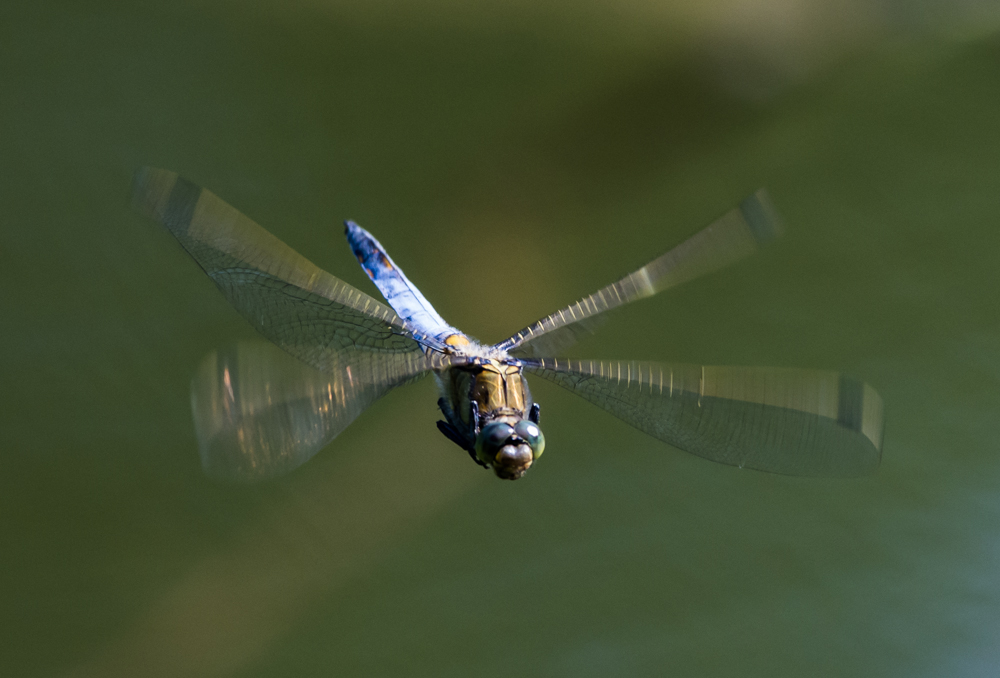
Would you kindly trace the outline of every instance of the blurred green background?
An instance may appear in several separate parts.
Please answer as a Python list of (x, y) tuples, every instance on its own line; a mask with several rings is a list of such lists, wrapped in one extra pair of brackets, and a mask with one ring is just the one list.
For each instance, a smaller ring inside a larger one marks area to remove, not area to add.
[[(1000, 302), (996, 291), (1000, 195), (1000, 12), (990, 3), (767, 0), (417, 2), (231, 1), (155, 3), (5, 0), (0, 8), (0, 535), (0, 674), (7, 676), (995, 676), (1000, 662)], [(532, 382), (548, 442), (546, 457), (517, 484), (495, 480), (437, 432), (434, 384), (428, 379), (385, 397), (316, 458), (284, 480), (249, 489), (220, 485), (202, 477), (189, 409), (189, 381), (204, 354), (254, 335), (168, 235), (127, 208), (131, 174), (143, 164), (171, 168), (208, 187), (324, 268), (374, 295), (343, 240), (341, 221), (350, 217), (373, 231), (449, 322), (493, 342), (662, 253), (763, 184), (786, 217), (787, 237), (754, 260), (621, 311), (573, 356), (840, 369), (870, 382), (887, 402), (883, 464), (876, 476), (856, 481), (793, 479), (722, 467), (673, 450), (550, 384)]]

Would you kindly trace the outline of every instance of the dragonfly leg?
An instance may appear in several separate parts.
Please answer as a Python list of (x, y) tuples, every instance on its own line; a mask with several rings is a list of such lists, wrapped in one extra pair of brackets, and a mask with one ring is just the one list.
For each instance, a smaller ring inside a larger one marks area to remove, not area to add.
[(470, 449), (468, 452), (471, 458), (479, 465), (485, 468), (489, 468), (489, 466), (481, 461), (477, 456), (474, 449)]
[(537, 403), (533, 403), (529, 411), (528, 416), (529, 421), (533, 422), (537, 425), (539, 424), (540, 412), (540, 405)]
[(467, 441), (458, 431), (454, 426), (447, 422), (438, 420), (437, 425), (438, 429), (450, 440), (465, 450), (469, 450), (469, 445)]
[(479, 407), (477, 402), (473, 400), (471, 403), (471, 420), (473, 424), (474, 428), (474, 435), (478, 437), (481, 427), (481, 420), (479, 411)]
[(471, 446), (452, 425), (444, 421), (438, 420), (437, 425), (438, 429), (450, 440), (469, 453), (470, 457), (479, 465), (488, 468), (488, 466), (479, 460), (475, 452), (474, 446)]
[(446, 400), (444, 397), (440, 397), (437, 402), (439, 408), (446, 418), (451, 419), (451, 412)]

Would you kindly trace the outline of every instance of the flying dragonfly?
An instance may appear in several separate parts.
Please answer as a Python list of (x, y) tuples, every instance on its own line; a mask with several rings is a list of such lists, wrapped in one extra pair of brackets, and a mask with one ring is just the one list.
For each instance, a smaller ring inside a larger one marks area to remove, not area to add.
[(559, 354), (605, 319), (606, 312), (722, 268), (755, 253), (779, 234), (779, 222), (765, 191), (758, 191), (689, 239), (635, 271), (493, 345), (482, 344), (445, 321), (370, 233), (348, 220), (345, 234), (355, 256), (389, 306), (322, 270), (215, 195), (170, 171), (145, 167), (135, 175), (134, 206), (163, 225), (203, 269), (238, 312), (281, 352), (265, 345), (244, 345), (208, 357), (193, 380), (192, 401), (203, 466), (210, 475), (243, 482), (279, 476), (301, 465), (329, 443), (367, 407), (393, 389), (432, 373), (440, 390), (438, 429), (479, 464), (505, 479), (520, 479), (542, 454), (546, 443), (540, 427), (540, 406), (532, 398), (526, 375), (538, 376), (567, 389), (653, 437), (711, 461), (773, 473), (806, 476), (858, 476), (872, 472), (881, 461), (882, 400), (869, 385), (835, 372), (784, 368), (732, 367), (629, 361), (566, 359)]

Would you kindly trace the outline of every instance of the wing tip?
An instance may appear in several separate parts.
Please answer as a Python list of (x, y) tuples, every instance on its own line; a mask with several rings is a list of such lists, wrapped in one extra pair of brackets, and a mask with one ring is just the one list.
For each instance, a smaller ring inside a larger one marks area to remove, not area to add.
[(739, 209), (746, 223), (758, 244), (763, 246), (777, 239), (784, 231), (783, 221), (773, 202), (767, 189), (762, 187), (746, 198), (739, 204)]
[(884, 403), (877, 391), (868, 384), (852, 377), (841, 375), (839, 381), (838, 409), (837, 424), (854, 432), (864, 439), (866, 451), (861, 454), (856, 467), (845, 473), (844, 477), (860, 477), (872, 475), (881, 465), (884, 430)]
[(147, 166), (141, 166), (134, 172), (131, 189), (131, 207), (138, 212), (156, 219), (170, 195), (172, 189), (178, 178), (177, 173), (168, 170)]
[(863, 413), (861, 427), (861, 433), (872, 442), (880, 459), (884, 440), (884, 402), (876, 390), (866, 383), (863, 386)]

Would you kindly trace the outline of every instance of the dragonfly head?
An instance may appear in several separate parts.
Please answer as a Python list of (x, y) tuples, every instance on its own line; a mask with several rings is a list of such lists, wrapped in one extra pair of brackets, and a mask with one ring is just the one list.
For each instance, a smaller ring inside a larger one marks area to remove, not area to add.
[(505, 416), (484, 425), (476, 441), (476, 455), (479, 460), (492, 468), (499, 478), (515, 480), (522, 477), (531, 465), (544, 451), (544, 437), (538, 425), (531, 421), (519, 417)]

